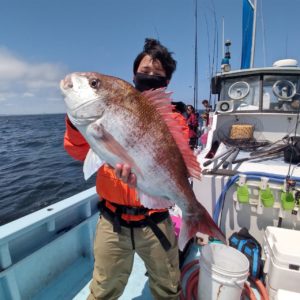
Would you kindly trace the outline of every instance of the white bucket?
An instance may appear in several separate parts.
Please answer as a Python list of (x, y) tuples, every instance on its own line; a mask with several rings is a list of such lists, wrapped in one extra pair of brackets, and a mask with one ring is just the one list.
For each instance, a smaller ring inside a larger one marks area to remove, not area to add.
[(249, 262), (247, 258), (244, 254), (232, 247), (221, 244), (207, 244), (202, 249), (200, 259), (200, 272), (198, 286), (198, 298), (201, 300), (239, 300), (246, 280), (248, 276), (249, 268)]

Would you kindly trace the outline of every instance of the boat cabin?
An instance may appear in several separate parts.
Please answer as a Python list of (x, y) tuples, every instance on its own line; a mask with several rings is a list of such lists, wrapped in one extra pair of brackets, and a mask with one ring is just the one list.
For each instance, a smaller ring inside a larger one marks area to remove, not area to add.
[[(202, 168), (202, 181), (194, 180), (194, 191), (207, 209), (215, 218), (228, 237), (240, 228), (247, 227), (260, 242), (263, 238), (264, 230), (267, 226), (277, 226), (279, 218), (283, 223), (282, 227), (300, 230), (300, 219), (298, 195), (300, 195), (299, 179), (300, 175), (300, 168), (296, 163), (286, 159), (287, 147), (293, 144), (293, 139), (300, 135), (299, 123), (300, 101), (300, 69), (295, 60), (287, 60), (274, 63), (273, 67), (248, 69), (224, 72), (217, 74), (212, 80), (212, 93), (217, 95), (217, 102), (214, 112), (210, 114), (210, 119), (206, 142), (197, 158)], [(268, 204), (262, 202), (261, 193), (266, 187), (270, 188), (270, 197), (272, 201)], [(286, 206), (286, 199), (290, 202), (290, 207)], [(218, 210), (224, 212), (217, 215)]]
[[(217, 102), (214, 113), (212, 116), (211, 129), (214, 133), (210, 133), (211, 138), (206, 142), (212, 144), (216, 141), (221, 142), (228, 141), (233, 138), (232, 133), (232, 129), (233, 125), (248, 125), (250, 132), (244, 136), (246, 138), (252, 138), (258, 141), (265, 141), (274, 142), (282, 138), (286, 135), (294, 134), (297, 122), (297, 114), (300, 109), (300, 69), (296, 63), (282, 66), (278, 63), (272, 67), (264, 68), (246, 69), (219, 73), (213, 78), (211, 83), (212, 93), (217, 95)], [(243, 136), (239, 136), (235, 139), (242, 139)], [(241, 130), (247, 130), (245, 126)]]
[(216, 108), (218, 113), (240, 112), (249, 111), (267, 113), (281, 112), (281, 111), (293, 113), (297, 113), (300, 101), (300, 68), (296, 67), (282, 68), (272, 68), (254, 69), (234, 71), (220, 74), (214, 77), (212, 81), (212, 89), (213, 93), (218, 94), (218, 103)]

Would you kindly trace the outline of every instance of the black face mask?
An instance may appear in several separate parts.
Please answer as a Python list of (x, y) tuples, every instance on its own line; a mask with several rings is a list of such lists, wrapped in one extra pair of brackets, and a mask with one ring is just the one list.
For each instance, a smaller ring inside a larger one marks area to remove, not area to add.
[(142, 73), (136, 73), (135, 77), (134, 78), (135, 88), (141, 92), (152, 89), (155, 89), (168, 86), (167, 85), (167, 78), (162, 76), (152, 75), (150, 75)]

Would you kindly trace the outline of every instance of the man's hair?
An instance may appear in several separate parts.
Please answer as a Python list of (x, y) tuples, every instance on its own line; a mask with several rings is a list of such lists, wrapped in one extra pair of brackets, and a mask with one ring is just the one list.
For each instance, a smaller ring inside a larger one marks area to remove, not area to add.
[(209, 103), (208, 100), (204, 99), (202, 102), (202, 104), (207, 103), (208, 104)]
[(176, 101), (172, 101), (171, 104), (176, 108), (174, 109), (182, 114), (186, 112), (186, 106), (184, 102), (180, 101), (174, 102)]
[(193, 106), (191, 105), (186, 105), (188, 106), (185, 108), (190, 109), (193, 111), (191, 112), (195, 112), (195, 110)]
[(146, 38), (143, 50), (141, 53), (139, 53), (134, 62), (133, 67), (133, 72), (135, 76), (138, 68), (142, 59), (147, 55), (148, 55), (154, 60), (159, 60), (162, 65), (162, 66), (166, 73), (166, 77), (169, 81), (170, 80), (174, 71), (176, 70), (176, 66), (177, 62), (172, 57), (173, 52), (171, 52), (157, 40), (149, 38)]

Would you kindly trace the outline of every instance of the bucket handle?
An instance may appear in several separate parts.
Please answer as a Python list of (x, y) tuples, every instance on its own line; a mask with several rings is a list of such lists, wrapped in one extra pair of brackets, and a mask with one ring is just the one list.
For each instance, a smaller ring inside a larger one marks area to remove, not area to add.
[(240, 286), (237, 282), (232, 279), (230, 281), (233, 285), (242, 290), (243, 290), (244, 286), (245, 285)]

